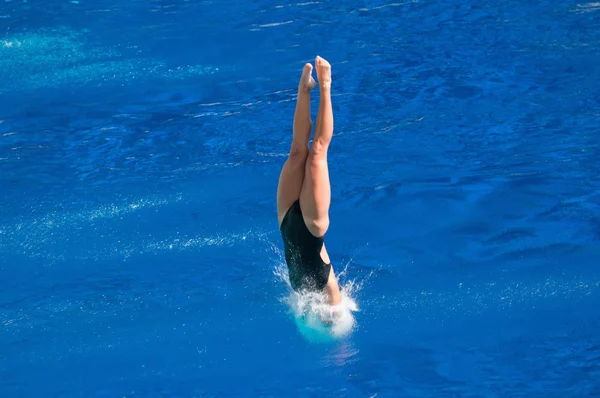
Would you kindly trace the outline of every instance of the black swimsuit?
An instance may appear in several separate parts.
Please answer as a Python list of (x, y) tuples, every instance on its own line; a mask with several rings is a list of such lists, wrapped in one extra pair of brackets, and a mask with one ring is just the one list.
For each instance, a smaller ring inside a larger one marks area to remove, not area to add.
[(326, 264), (322, 259), (320, 254), (324, 243), (324, 237), (315, 237), (308, 229), (304, 221), (301, 210), (299, 201), (296, 201), (290, 208), (285, 215), (280, 228), (284, 244), (285, 256), (286, 262), (288, 266), (290, 282), (293, 289), (297, 291), (305, 289), (312, 290), (323, 290), (327, 283), (329, 276), (331, 264)]

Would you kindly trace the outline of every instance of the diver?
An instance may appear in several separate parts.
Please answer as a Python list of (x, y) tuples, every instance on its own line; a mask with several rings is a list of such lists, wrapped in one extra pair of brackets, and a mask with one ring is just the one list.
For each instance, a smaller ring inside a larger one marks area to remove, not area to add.
[(320, 94), (320, 100), (312, 144), (309, 148), (312, 125), (310, 114), (310, 92), (317, 84), (312, 76), (313, 66), (309, 63), (304, 65), (299, 84), (293, 126), (293, 136), (289, 154), (280, 174), (277, 192), (277, 209), (280, 232), (282, 236), (290, 283), (295, 291), (315, 291), (325, 293), (329, 305), (336, 305), (342, 302), (342, 295), (328, 254), (324, 244), (324, 238), (329, 226), (329, 210), (331, 199), (331, 192), (327, 159), (327, 154), (334, 130), (334, 123), (331, 96), (331, 65), (324, 59), (318, 56), (314, 59)]

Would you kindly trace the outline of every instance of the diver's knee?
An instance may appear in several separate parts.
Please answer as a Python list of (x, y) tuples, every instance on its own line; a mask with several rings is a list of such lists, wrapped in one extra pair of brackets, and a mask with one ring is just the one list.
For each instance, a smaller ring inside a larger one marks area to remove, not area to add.
[(288, 157), (289, 160), (293, 162), (300, 162), (305, 163), (307, 158), (309, 154), (309, 151), (308, 146), (304, 146), (299, 144), (292, 144)]
[(325, 142), (323, 139), (319, 139), (315, 141), (312, 144), (310, 151), (310, 158), (315, 160), (319, 160), (326, 159), (329, 146), (329, 142)]
[(316, 218), (308, 220), (305, 220), (307, 227), (312, 234), (317, 237), (323, 237), (326, 233), (329, 227), (329, 217), (324, 216), (322, 217)]

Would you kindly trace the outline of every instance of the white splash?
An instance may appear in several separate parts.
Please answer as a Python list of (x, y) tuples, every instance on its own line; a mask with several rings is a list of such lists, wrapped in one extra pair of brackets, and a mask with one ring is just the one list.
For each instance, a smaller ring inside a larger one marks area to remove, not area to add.
[[(342, 297), (342, 302), (334, 306), (327, 303), (327, 297), (322, 292), (297, 292), (293, 290), (290, 284), (286, 265), (280, 263), (274, 270), (277, 279), (285, 283), (287, 288), (287, 294), (282, 300), (288, 307), (290, 313), (293, 317), (300, 333), (309, 341), (315, 343), (334, 342), (351, 334), (356, 325), (354, 314), (358, 310), (358, 306), (353, 296), (361, 286), (354, 281), (340, 282)], [(345, 275), (345, 269), (338, 275), (338, 279)]]

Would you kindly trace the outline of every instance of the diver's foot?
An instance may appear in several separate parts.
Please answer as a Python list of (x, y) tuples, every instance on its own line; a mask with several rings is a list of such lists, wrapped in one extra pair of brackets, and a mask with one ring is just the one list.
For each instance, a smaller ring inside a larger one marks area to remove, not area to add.
[(320, 88), (330, 88), (332, 80), (331, 75), (331, 66), (328, 61), (321, 57), (317, 56), (315, 61), (317, 76), (319, 83)]
[(299, 82), (298, 91), (308, 93), (316, 86), (316, 83), (312, 76), (313, 66), (308, 62), (303, 68), (302, 75)]

